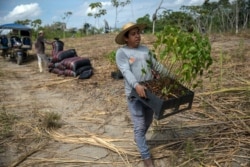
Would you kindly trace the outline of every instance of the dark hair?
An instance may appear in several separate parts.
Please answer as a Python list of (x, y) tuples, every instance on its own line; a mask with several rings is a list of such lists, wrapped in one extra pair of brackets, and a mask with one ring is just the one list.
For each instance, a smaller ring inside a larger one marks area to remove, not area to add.
[(127, 31), (124, 35), (124, 37), (128, 38), (129, 34), (129, 31)]

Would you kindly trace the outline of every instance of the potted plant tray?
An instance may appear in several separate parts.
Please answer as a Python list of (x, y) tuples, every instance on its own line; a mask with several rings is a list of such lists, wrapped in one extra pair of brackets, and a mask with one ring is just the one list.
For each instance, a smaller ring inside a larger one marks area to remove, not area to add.
[[(190, 90), (182, 85), (178, 83), (177, 85), (178, 89), (178, 93), (176, 92), (175, 91), (175, 95), (167, 95), (167, 97), (160, 97), (159, 94), (155, 93), (151, 90), (149, 85), (155, 85), (155, 83), (160, 82), (156, 80), (153, 80), (149, 81), (141, 82), (140, 84), (146, 85), (147, 88), (146, 91), (147, 98), (140, 98), (135, 89), (132, 90), (131, 95), (137, 98), (142, 102), (154, 110), (154, 118), (158, 120), (163, 119), (172, 115), (191, 109), (193, 101), (194, 96), (194, 92)], [(171, 85), (166, 85), (167, 88)]]

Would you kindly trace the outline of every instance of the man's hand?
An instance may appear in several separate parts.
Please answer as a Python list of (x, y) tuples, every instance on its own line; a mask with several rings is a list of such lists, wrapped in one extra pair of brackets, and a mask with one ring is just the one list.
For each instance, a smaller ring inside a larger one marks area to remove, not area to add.
[(138, 95), (142, 98), (147, 98), (145, 91), (145, 89), (148, 89), (144, 86), (139, 84), (137, 84), (135, 88)]

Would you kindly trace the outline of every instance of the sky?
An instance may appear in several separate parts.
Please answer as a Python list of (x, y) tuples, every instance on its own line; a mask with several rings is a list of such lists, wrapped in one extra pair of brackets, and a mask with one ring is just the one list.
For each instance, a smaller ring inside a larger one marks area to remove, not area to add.
[[(115, 6), (113, 7), (110, 0), (0, 0), (0, 24), (12, 23), (17, 20), (24, 20), (28, 19), (31, 20), (42, 19), (42, 25), (50, 25), (56, 22), (66, 22), (68, 28), (83, 28), (84, 23), (88, 23), (94, 26), (99, 28), (104, 27), (104, 20), (106, 20), (111, 28), (116, 25), (117, 29), (127, 22), (136, 22), (137, 19), (146, 15), (149, 14), (151, 19), (153, 14), (160, 4), (161, 0), (131, 0), (131, 3), (123, 8), (121, 7), (118, 8), (117, 23), (115, 18), (116, 14)], [(205, 0), (163, 0), (161, 7), (167, 9), (177, 11), (183, 5), (189, 6), (190, 5), (201, 5)], [(96, 12), (90, 9), (89, 4), (93, 3), (96, 2), (102, 2), (103, 9), (107, 9), (107, 14), (97, 19), (88, 16), (88, 13), (92, 13)], [(67, 12), (72, 12), (72, 15), (69, 16), (67, 20), (63, 18)], [(158, 11), (161, 12), (162, 8)]]

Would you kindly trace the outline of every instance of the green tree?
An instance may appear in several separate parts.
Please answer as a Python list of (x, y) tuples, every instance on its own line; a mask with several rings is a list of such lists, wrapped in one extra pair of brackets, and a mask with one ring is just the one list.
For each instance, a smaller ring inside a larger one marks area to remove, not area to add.
[(95, 2), (97, 3), (92, 3), (88, 6), (92, 9), (91, 10), (97, 9), (97, 12), (92, 13), (88, 13), (88, 16), (91, 17), (93, 16), (96, 20), (97, 18), (98, 26), (99, 28), (99, 19), (102, 15), (106, 15), (107, 13), (106, 9), (103, 9), (102, 7), (102, 3), (100, 2)]
[(29, 25), (31, 21), (32, 20), (26, 19), (24, 20), (19, 20), (15, 21), (15, 23), (25, 25)]
[(147, 14), (146, 15), (142, 17), (137, 19), (136, 22), (140, 24), (146, 24), (147, 26), (144, 31), (147, 32), (149, 32), (152, 28), (152, 22), (150, 20), (150, 16), (151, 15)]
[(218, 5), (221, 5), (225, 7), (227, 6), (228, 8), (230, 5), (230, 4), (229, 0), (219, 0)]
[(73, 13), (70, 11), (67, 12), (66, 11), (62, 17), (63, 22), (64, 20), (65, 26), (63, 26), (63, 35), (65, 39), (65, 31), (67, 24), (68, 21), (70, 17)]
[(207, 30), (208, 28), (209, 33), (210, 32), (212, 31), (212, 27), (214, 23), (213, 19), (214, 20), (216, 19), (214, 19), (215, 17), (214, 16), (216, 12), (214, 11), (216, 11), (218, 6), (217, 2), (211, 2), (210, 4), (209, 0), (205, 0), (205, 1), (201, 6), (204, 11), (204, 13), (201, 19), (202, 19), (203, 25)]
[(245, 29), (248, 27), (250, 27), (249, 21), (250, 19), (250, 0), (238, 0), (239, 12), (239, 24), (242, 25), (242, 28)]
[(118, 9), (119, 7), (123, 7), (131, 3), (131, 0), (122, 1), (116, 0), (111, 0), (112, 6), (114, 6), (116, 10), (115, 14), (116, 12), (115, 17), (115, 24), (114, 28), (116, 29), (117, 27), (117, 23), (118, 13)]
[(31, 23), (30, 23), (32, 27), (36, 30), (41, 26), (42, 22), (42, 20), (41, 19), (38, 19), (31, 21)]
[(161, 12), (163, 13), (158, 14), (157, 19), (155, 23), (155, 31), (158, 32), (163, 30), (166, 25), (169, 25), (179, 27), (183, 29), (184, 30), (188, 30), (192, 29), (195, 23), (193, 17), (189, 14), (185, 12), (178, 11), (166, 10), (165, 10)]
[[(177, 25), (188, 28), (188, 25), (191, 25), (200, 30), (206, 29), (208, 33), (213, 32), (237, 32), (242, 29), (245, 29), (249, 27), (250, 13), (250, 0), (236, 0), (232, 1), (228, 0), (219, 0), (218, 2), (214, 1), (212, 2), (208, 0), (204, 0), (203, 4), (199, 6), (182, 6), (180, 11), (174, 12), (169, 10), (165, 10), (159, 15), (153, 15), (153, 20), (157, 18), (157, 31), (162, 30), (162, 25), (167, 24), (172, 24)], [(160, 5), (158, 9), (161, 9)]]
[(158, 10), (162, 8), (161, 6), (163, 2), (163, 0), (161, 0), (161, 1), (157, 9), (156, 9), (154, 14), (153, 15), (152, 19), (153, 21), (152, 32), (154, 35), (155, 29), (155, 23), (157, 18), (157, 14)]
[[(206, 22), (204, 21), (205, 19), (203, 18), (207, 15), (208, 11), (202, 8), (204, 7), (200, 6), (183, 6), (180, 8), (184, 10), (184, 13), (188, 13), (186, 14), (190, 17), (187, 23), (188, 24), (191, 24), (190, 21), (192, 17), (194, 22), (192, 24), (193, 28), (195, 28), (199, 30), (200, 30), (205, 26)], [(189, 25), (185, 26), (187, 27)]]
[(67, 22), (72, 14), (74, 14), (72, 12), (68, 11), (69, 12), (65, 12), (64, 14), (65, 15), (61, 17), (63, 18), (61, 19), (66, 20), (66, 24)]
[(83, 26), (83, 31), (87, 36), (88, 34), (88, 30), (90, 29), (91, 25), (89, 23), (85, 23)]

